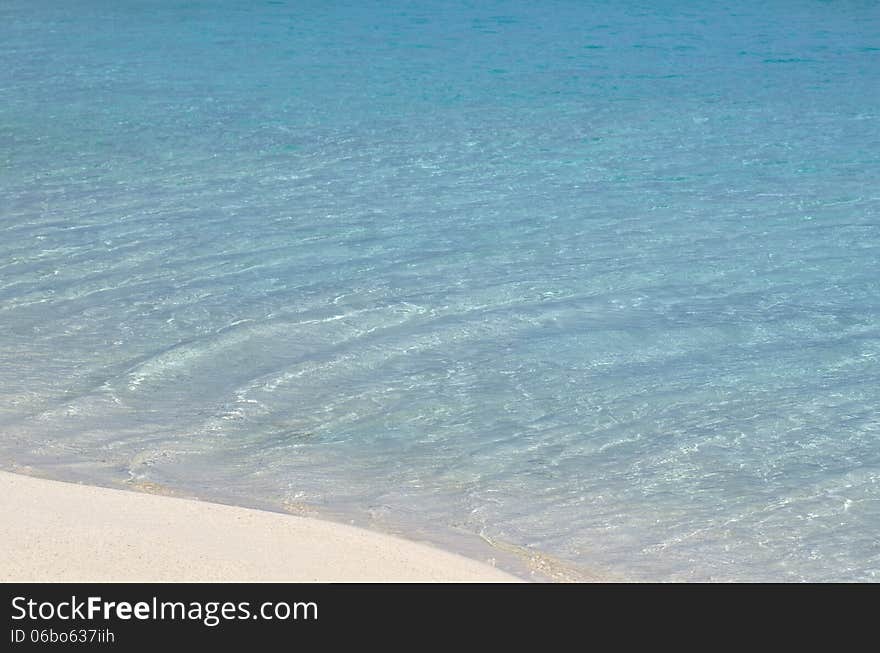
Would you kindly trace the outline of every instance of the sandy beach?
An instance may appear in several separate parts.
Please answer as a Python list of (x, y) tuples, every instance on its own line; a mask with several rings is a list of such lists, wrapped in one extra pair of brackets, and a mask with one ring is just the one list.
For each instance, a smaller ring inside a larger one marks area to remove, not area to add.
[(0, 581), (69, 582), (232, 581), (329, 582), (512, 582), (518, 579), (487, 564), (422, 544), (351, 526), (322, 520), (178, 498), (53, 481), (0, 471)]

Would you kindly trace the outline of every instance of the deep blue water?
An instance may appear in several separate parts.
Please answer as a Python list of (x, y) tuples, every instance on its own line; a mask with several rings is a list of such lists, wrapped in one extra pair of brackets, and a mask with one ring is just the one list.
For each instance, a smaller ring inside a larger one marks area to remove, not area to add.
[(880, 2), (617, 2), (605, 1), (492, 2), (96, 1), (5, 0), (0, 6), (0, 450), (4, 467), (102, 483), (159, 484), (207, 498), (357, 516), (372, 527), (416, 532), (439, 541), (457, 532), (554, 558), (571, 569), (631, 580), (877, 580), (880, 566)]

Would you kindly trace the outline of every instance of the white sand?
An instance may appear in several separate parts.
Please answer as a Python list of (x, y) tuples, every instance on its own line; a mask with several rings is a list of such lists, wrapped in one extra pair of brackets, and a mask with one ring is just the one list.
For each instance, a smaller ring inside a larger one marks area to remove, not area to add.
[(302, 517), (176, 498), (52, 481), (0, 471), (0, 581), (74, 582), (99, 581), (278, 581), (287, 582), (450, 581), (509, 582), (517, 579), (486, 564), (425, 545), (341, 524)]

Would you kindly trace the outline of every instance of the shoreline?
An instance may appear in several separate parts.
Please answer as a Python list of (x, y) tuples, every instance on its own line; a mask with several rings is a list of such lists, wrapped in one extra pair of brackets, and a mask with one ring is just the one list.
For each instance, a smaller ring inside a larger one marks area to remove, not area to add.
[(141, 492), (52, 480), (0, 470), (0, 536), (5, 554), (0, 560), (0, 582), (525, 582), (526, 580), (479, 561), (426, 544), (349, 525), (314, 518)]

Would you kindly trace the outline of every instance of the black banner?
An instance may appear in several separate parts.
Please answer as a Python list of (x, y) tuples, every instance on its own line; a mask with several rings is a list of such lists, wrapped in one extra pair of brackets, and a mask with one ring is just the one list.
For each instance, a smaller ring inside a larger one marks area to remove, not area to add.
[(285, 651), (310, 646), (333, 651), (359, 638), (369, 650), (391, 644), (417, 650), (433, 643), (465, 648), (474, 634), (498, 642), (523, 644), (526, 640), (568, 638), (572, 641), (595, 642), (596, 637), (610, 635), (621, 643), (673, 641), (710, 630), (729, 644), (747, 633), (776, 631), (787, 622), (783, 615), (794, 608), (798, 622), (809, 627), (830, 622), (833, 607), (842, 607), (853, 587), (824, 586), (825, 598), (817, 602), (816, 590), (799, 586), (621, 585), (365, 584), (10, 584), (2, 585), (3, 617), (6, 628), (0, 650), (154, 650), (189, 646), (268, 650), (281, 641)]

